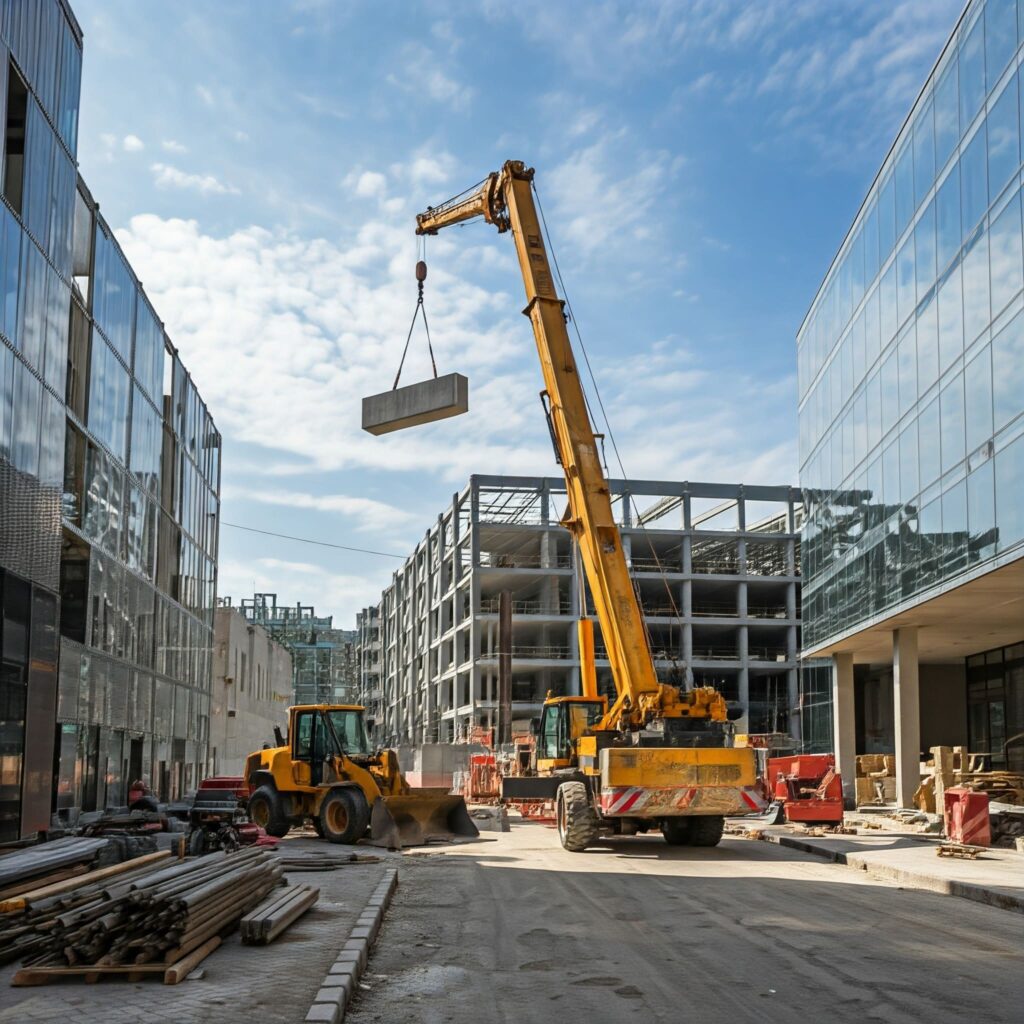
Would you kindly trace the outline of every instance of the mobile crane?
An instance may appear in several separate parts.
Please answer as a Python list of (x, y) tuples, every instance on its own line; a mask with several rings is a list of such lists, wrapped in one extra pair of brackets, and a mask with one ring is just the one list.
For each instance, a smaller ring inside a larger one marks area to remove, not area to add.
[(602, 831), (630, 834), (658, 827), (671, 845), (717, 846), (726, 816), (762, 812), (765, 803), (757, 787), (755, 752), (732, 746), (725, 698), (712, 687), (681, 688), (658, 681), (640, 608), (628, 568), (568, 332), (564, 301), (557, 294), (533, 193), (534, 170), (520, 161), (509, 161), (475, 188), (417, 216), (417, 234), (435, 234), (442, 228), (478, 218), (513, 236), (526, 293), (525, 315), (531, 319), (545, 386), (542, 395), (555, 448), (565, 476), (569, 505), (562, 522), (574, 538), (589, 583), (617, 694), (610, 707), (597, 688), (593, 620), (583, 615), (578, 624), (582, 683), (580, 696), (547, 696), (538, 725), (536, 777), (506, 780), (505, 796), (514, 796), (516, 784), (555, 800), (559, 837), (565, 849), (577, 852), (592, 844)]

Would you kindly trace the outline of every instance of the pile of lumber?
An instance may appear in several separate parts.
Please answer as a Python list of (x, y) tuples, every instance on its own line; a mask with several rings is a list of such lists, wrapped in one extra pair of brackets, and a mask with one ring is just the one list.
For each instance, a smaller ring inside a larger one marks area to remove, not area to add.
[(926, 773), (914, 797), (915, 803), (922, 811), (943, 814), (945, 790), (954, 786), (968, 788), (977, 792), (986, 792), (992, 802), (1024, 807), (1024, 775), (1006, 770), (984, 770), (982, 757), (970, 754), (961, 746), (947, 747), (938, 746), (930, 748), (932, 756), (922, 769)]
[(858, 806), (895, 804), (896, 799), (895, 754), (861, 754), (856, 756), (855, 799)]
[(117, 866), (123, 870), (103, 878), (81, 876), (76, 887), (41, 898), (30, 898), (14, 927), (5, 928), (0, 958), (23, 957), (28, 973), (14, 984), (37, 984), (43, 971), (75, 969), (89, 974), (136, 969), (141, 965), (165, 966), (190, 962), (197, 950), (215, 948), (220, 936), (281, 883), (283, 870), (271, 854), (255, 849), (230, 854), (222, 852), (166, 866), (166, 852)]
[(99, 837), (91, 838), (71, 837), (25, 847), (0, 856), (0, 901), (50, 882), (56, 882), (87, 871), (87, 866), (108, 844), (108, 839)]
[(240, 926), (242, 941), (247, 944), (266, 944), (273, 941), (296, 920), (316, 903), (319, 895), (319, 889), (304, 885), (294, 885), (277, 890), (254, 910), (241, 919)]

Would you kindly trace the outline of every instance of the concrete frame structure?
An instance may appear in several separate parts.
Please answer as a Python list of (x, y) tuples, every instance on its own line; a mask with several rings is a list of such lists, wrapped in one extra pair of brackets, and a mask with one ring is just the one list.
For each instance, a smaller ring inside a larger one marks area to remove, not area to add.
[[(507, 589), (512, 599), (512, 714), (520, 729), (539, 712), (546, 693), (579, 693), (579, 665), (576, 625), (582, 582), (569, 535), (557, 522), (566, 499), (561, 478), (474, 476), (441, 514), (383, 594), (380, 608), (363, 611), (362, 700), (372, 710), (378, 739), (385, 743), (456, 742), (468, 739), (475, 728), (492, 728), (498, 704), (498, 596)], [(799, 733), (797, 712), (800, 500), (796, 488), (651, 481), (610, 481), (613, 503), (641, 600), (659, 675), (666, 680), (716, 686), (745, 709), (739, 730)], [(597, 629), (598, 683), (608, 693), (613, 685)], [(374, 656), (380, 644), (379, 669)]]
[(853, 798), (856, 753), (895, 752), (897, 803), (910, 807), (930, 746), (963, 745), (995, 767), (1024, 771), (1024, 717), (1024, 228), (1022, 224), (1021, 158), (1024, 4), (970, 0), (886, 157), (798, 332), (801, 482), (808, 510), (803, 532), (804, 658), (832, 657), (832, 741), (848, 798)]

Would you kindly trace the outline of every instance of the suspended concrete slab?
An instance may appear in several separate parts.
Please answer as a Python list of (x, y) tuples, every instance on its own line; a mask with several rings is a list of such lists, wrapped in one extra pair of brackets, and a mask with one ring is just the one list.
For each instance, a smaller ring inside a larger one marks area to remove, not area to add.
[(362, 428), (374, 435), (378, 435), (439, 420), (468, 412), (468, 379), (461, 374), (453, 373), (363, 398), (362, 403)]

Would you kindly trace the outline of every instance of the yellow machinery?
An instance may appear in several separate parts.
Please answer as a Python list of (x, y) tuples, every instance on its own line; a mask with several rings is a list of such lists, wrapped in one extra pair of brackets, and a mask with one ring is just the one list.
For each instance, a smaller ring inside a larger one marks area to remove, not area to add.
[(593, 598), (617, 694), (611, 706), (597, 693), (593, 621), (585, 617), (579, 623), (583, 696), (548, 698), (537, 726), (537, 777), (506, 780), (503, 796), (555, 798), (560, 839), (566, 850), (582, 851), (604, 830), (627, 835), (659, 826), (669, 843), (713, 846), (722, 836), (723, 816), (761, 812), (765, 803), (757, 787), (754, 751), (731, 747), (726, 700), (712, 687), (684, 690), (658, 681), (640, 608), (629, 572), (568, 332), (563, 300), (558, 296), (533, 195), (533, 170), (519, 161), (509, 161), (476, 188), (417, 216), (417, 234), (426, 234), (479, 217), (513, 237), (526, 291), (525, 315), (531, 319), (546, 388), (542, 395), (557, 456), (565, 475), (569, 506), (562, 522), (576, 542)]
[(468, 815), (464, 799), (441, 788), (411, 788), (403, 777), (394, 750), (373, 750), (366, 732), (363, 707), (354, 705), (300, 705), (289, 708), (288, 740), (278, 734), (278, 746), (251, 753), (246, 760), (245, 779), (250, 791), (248, 809), (250, 818), (273, 836), (283, 837), (291, 827), (309, 819), (320, 836), (332, 842), (350, 844), (365, 838), (369, 827), (369, 843), (394, 849), (462, 836), (476, 836), (480, 833)]

